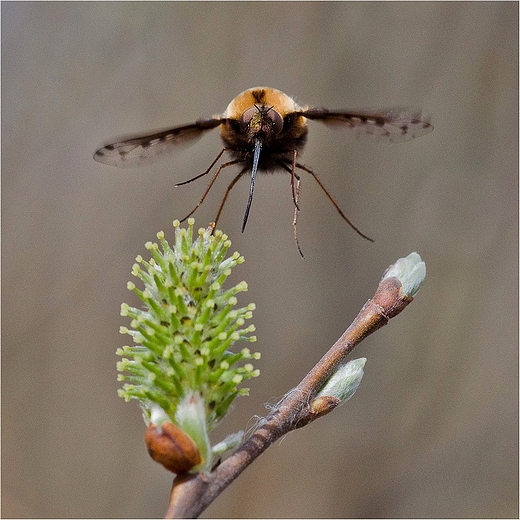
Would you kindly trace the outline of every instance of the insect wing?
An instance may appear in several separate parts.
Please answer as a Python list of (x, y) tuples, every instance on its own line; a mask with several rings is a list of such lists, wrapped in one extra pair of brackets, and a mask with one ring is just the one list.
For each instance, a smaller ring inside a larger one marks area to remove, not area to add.
[(99, 148), (94, 155), (94, 159), (99, 162), (117, 167), (126, 168), (139, 166), (175, 149), (179, 145), (190, 144), (202, 136), (205, 132), (214, 128), (221, 124), (225, 120), (218, 118), (197, 120), (197, 122), (144, 134), (121, 137)]
[(433, 128), (428, 119), (422, 116), (421, 112), (404, 109), (392, 109), (373, 111), (358, 110), (354, 111), (332, 111), (322, 108), (310, 108), (298, 114), (312, 120), (318, 120), (328, 125), (350, 128), (360, 134), (371, 135), (387, 139), (393, 142), (407, 141), (431, 132)]

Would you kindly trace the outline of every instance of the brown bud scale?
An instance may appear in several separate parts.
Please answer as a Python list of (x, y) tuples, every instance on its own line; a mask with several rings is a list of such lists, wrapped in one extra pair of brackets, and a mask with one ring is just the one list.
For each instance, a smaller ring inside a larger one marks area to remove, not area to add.
[(191, 438), (182, 429), (170, 422), (164, 422), (159, 428), (152, 423), (148, 427), (145, 436), (145, 440), (150, 456), (157, 462), (161, 464), (167, 469), (172, 472), (178, 474), (186, 473), (194, 467), (202, 463), (202, 458), (199, 449)]

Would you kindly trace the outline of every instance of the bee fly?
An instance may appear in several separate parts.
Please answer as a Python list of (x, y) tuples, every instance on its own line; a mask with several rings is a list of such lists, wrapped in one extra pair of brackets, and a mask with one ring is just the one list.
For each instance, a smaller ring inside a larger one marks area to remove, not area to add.
[(194, 141), (206, 132), (219, 126), (224, 147), (211, 164), (204, 172), (175, 186), (187, 184), (208, 174), (226, 151), (232, 159), (219, 165), (205, 191), (196, 206), (182, 221), (191, 216), (203, 202), (222, 170), (233, 165), (239, 165), (240, 169), (227, 188), (215, 219), (217, 224), (230, 191), (245, 173), (251, 173), (249, 194), (242, 225), (242, 233), (246, 226), (253, 197), (256, 176), (258, 172), (286, 171), (290, 176), (292, 198), (295, 209), (293, 223), (295, 240), (299, 251), (302, 256), (297, 237), (297, 217), (299, 210), (300, 177), (295, 170), (309, 172), (343, 219), (363, 238), (373, 241), (361, 232), (345, 215), (313, 170), (296, 161), (306, 142), (308, 131), (307, 120), (318, 120), (328, 125), (357, 130), (362, 133), (381, 137), (393, 142), (406, 141), (423, 135), (433, 130), (431, 125), (420, 113), (401, 109), (372, 111), (332, 110), (299, 106), (292, 98), (280, 91), (269, 87), (256, 87), (244, 91), (233, 99), (223, 114), (191, 123), (154, 132), (120, 138), (98, 149), (93, 158), (102, 163), (123, 168), (138, 166), (162, 153), (173, 150), (177, 145)]

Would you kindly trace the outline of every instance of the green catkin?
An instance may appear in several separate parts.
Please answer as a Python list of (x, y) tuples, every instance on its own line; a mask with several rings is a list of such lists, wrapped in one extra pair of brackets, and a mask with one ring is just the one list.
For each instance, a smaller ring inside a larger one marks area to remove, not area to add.
[(236, 341), (254, 341), (254, 326), (244, 324), (252, 316), (253, 304), (236, 309), (236, 294), (248, 290), (245, 281), (225, 290), (223, 286), (233, 267), (245, 261), (237, 252), (227, 256), (231, 243), (225, 234), (210, 227), (198, 230), (194, 237), (194, 219), (188, 219), (188, 229), (181, 228), (178, 220), (174, 222), (175, 233), (172, 247), (165, 238), (163, 231), (157, 234), (159, 244), (148, 242), (146, 247), (152, 257), (149, 262), (138, 256), (131, 273), (143, 283), (144, 290), (129, 281), (128, 286), (141, 300), (143, 308), (138, 309), (123, 303), (120, 314), (131, 319), (130, 327), (121, 327), (121, 332), (132, 337), (134, 345), (117, 349), (117, 354), (123, 358), (116, 364), (120, 373), (118, 380), (126, 382), (117, 393), (126, 400), (137, 399), (141, 406), (146, 424), (151, 423), (152, 412), (157, 415), (157, 407), (163, 410), (160, 415), (181, 427), (193, 431), (193, 423), (179, 424), (182, 417), (191, 417), (186, 411), (186, 403), (194, 402), (193, 395), (197, 396), (197, 403), (204, 403), (204, 424), (201, 432), (195, 432), (202, 440), (199, 448), (207, 454), (207, 433), (224, 417), (236, 396), (248, 394), (248, 389), (238, 386), (259, 374), (248, 361), (260, 358), (260, 353), (251, 353), (248, 347), (231, 353)]

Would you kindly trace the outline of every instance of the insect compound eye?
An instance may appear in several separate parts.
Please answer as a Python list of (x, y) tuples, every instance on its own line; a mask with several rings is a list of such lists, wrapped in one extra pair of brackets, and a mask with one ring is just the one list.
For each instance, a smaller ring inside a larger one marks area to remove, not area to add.
[(249, 125), (253, 117), (257, 114), (258, 114), (258, 110), (255, 105), (246, 110), (242, 115), (240, 121), (240, 123), (243, 129), (246, 129)]
[[(266, 125), (274, 134), (280, 133), (283, 127), (283, 120), (279, 113), (274, 110), (272, 106), (270, 107), (262, 105), (255, 105), (245, 111), (242, 115), (240, 121), (241, 126), (244, 130), (249, 129), (255, 131), (267, 131)], [(271, 123), (268, 126), (267, 123)]]
[(272, 120), (272, 127), (275, 134), (277, 134), (281, 132), (283, 127), (283, 120), (280, 114), (277, 112), (271, 107), (267, 112), (266, 115), (268, 117)]

